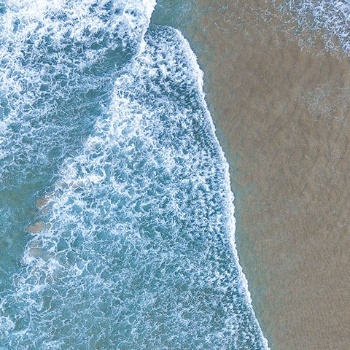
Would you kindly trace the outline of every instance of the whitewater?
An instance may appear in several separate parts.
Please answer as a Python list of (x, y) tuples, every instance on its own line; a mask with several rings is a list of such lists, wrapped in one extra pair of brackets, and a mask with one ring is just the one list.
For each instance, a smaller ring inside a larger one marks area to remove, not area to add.
[[(338, 51), (345, 52), (348, 56), (350, 53), (350, 35), (349, 30), (350, 4), (349, 0), (301, 0), (297, 1), (291, 0), (285, 0), (279, 1), (273, 0), (272, 5), (282, 14), (284, 27), (281, 29), (288, 31), (302, 43), (307, 46), (312, 45), (316, 42), (317, 38), (322, 37), (327, 51), (334, 52)], [(301, 33), (305, 37), (302, 41), (300, 37)]]
[(269, 349), (254, 313), (246, 279), (239, 264), (234, 237), (235, 226), (234, 209), (227, 162), (215, 134), (215, 129), (203, 95), (203, 75), (189, 44), (179, 31), (167, 26), (150, 26), (150, 19), (156, 2), (152, 0), (58, 0), (12, 1), (0, 2), (0, 244), (3, 252), (0, 258), (0, 349)]

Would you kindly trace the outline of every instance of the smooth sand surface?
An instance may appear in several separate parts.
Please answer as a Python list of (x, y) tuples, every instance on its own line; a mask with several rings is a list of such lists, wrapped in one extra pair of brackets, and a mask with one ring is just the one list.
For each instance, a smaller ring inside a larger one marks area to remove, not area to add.
[(194, 10), (200, 19), (190, 30), (182, 28), (199, 58), (200, 65), (205, 72), (205, 87), (208, 102), (220, 140), (230, 164), (233, 191), (236, 195), (237, 243), (241, 263), (248, 280), (257, 316), (272, 349), (337, 350), (349, 349), (350, 339), (350, 275), (349, 255), (350, 251), (350, 152), (349, 147), (350, 125), (350, 66), (348, 57), (325, 53), (321, 41), (308, 49), (300, 45), (301, 37), (295, 39), (281, 30), (279, 19), (271, 17), (271, 21), (266, 23), (265, 1), (222, 0), (219, 5), (209, 0), (199, 0)]

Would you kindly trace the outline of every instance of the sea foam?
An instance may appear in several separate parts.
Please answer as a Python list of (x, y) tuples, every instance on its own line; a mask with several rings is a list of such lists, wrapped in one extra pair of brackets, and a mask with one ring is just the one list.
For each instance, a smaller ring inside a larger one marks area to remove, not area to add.
[(327, 49), (332, 50), (339, 48), (349, 54), (350, 52), (350, 36), (349, 29), (350, 7), (349, 1), (345, 0), (335, 0), (331, 1), (325, 0), (307, 0), (297, 1), (285, 0), (278, 3), (277, 8), (283, 13), (289, 15), (288, 23), (289, 31), (291, 26), (295, 33), (306, 32), (309, 36), (309, 40), (313, 41), (315, 34), (323, 37)]
[[(17, 146), (11, 155), (1, 159), (7, 168), (11, 191), (2, 176), (3, 191), (12, 195), (32, 198), (45, 187), (45, 196), (39, 202), (36, 216), (24, 210), (27, 202), (22, 202), (23, 212), (16, 214), (24, 222), (31, 218), (30, 234), (21, 257), (21, 268), (12, 275), (13, 287), (9, 286), (2, 293), (0, 313), (1, 320), (0, 335), (8, 349), (241, 349), (267, 349), (267, 344), (253, 312), (245, 278), (239, 265), (234, 239), (235, 220), (232, 194), (230, 190), (228, 166), (215, 134), (214, 127), (204, 99), (202, 74), (188, 43), (178, 31), (167, 27), (155, 27), (145, 32), (155, 2), (138, 1), (132, 2), (55, 1), (50, 9), (43, 1), (37, 11), (27, 12), (29, 2), (20, 7), (9, 1), (6, 15), (17, 19), (22, 11), (28, 23), (46, 19), (43, 36), (33, 28), (34, 56), (23, 58), (16, 47), (16, 59), (7, 54), (11, 66), (19, 73), (9, 82), (23, 90), (7, 89), (3, 95), (9, 109), (4, 116), (5, 130), (3, 142)], [(12, 39), (27, 54), (27, 39), (16, 42), (16, 32), (28, 30), (19, 23)], [(67, 80), (54, 78), (53, 62), (60, 62), (55, 68), (69, 72)], [(27, 170), (27, 176), (18, 180), (10, 178), (20, 172), (21, 167)], [(31, 73), (44, 71), (29, 89)], [(49, 93), (41, 95), (42, 82), (46, 77)], [(11, 206), (3, 201), (2, 207), (10, 210), (7, 222), (12, 220)], [(71, 30), (72, 35), (66, 44), (65, 28)], [(63, 54), (59, 61), (56, 51), (62, 44)], [(34, 112), (25, 104), (29, 101), (35, 105)], [(52, 150), (52, 144), (59, 145), (61, 150)], [(9, 236), (13, 225), (3, 233)], [(94, 17), (90, 28), (89, 16)], [(49, 40), (48, 46), (39, 43)]]

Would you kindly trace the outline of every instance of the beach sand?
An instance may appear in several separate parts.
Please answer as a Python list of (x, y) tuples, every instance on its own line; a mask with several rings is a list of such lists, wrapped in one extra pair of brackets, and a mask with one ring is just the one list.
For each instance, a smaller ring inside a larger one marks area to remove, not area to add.
[(300, 44), (302, 38), (287, 34), (277, 15), (267, 22), (265, 1), (220, 1), (198, 0), (198, 5), (191, 8), (192, 26), (180, 28), (189, 40), (205, 73), (205, 91), (220, 141), (230, 165), (232, 188), (235, 194), (237, 229), (236, 237), (240, 262), (247, 277), (257, 317), (272, 349), (287, 350), (297, 349), (310, 350), (348, 349), (350, 342), (348, 326), (350, 322), (350, 278), (349, 273), (350, 229), (350, 152), (349, 147), (350, 125), (350, 68), (349, 59), (341, 54), (336, 55), (325, 52), (322, 40), (317, 40), (314, 46), (308, 48)]

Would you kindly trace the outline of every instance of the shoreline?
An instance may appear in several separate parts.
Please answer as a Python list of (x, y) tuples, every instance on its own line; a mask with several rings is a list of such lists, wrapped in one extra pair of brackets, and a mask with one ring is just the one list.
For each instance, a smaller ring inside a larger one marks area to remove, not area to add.
[[(349, 208), (346, 190), (349, 180), (347, 174), (350, 169), (347, 163), (349, 126), (346, 116), (347, 109), (339, 108), (338, 102), (346, 99), (350, 79), (348, 59), (323, 52), (321, 43), (304, 50), (288, 36), (262, 23), (260, 28), (254, 28), (250, 13), (244, 21), (244, 12), (236, 26), (228, 28), (226, 20), (220, 24), (220, 18), (235, 10), (227, 5), (224, 15), (217, 6), (214, 25), (210, 23), (212, 17), (202, 17), (202, 23), (208, 25), (201, 41), (210, 41), (215, 50), (215, 62), (199, 56), (205, 72), (215, 72), (210, 75), (206, 74), (208, 104), (217, 128), (217, 134), (230, 165), (231, 185), (235, 195), (237, 248), (243, 270), (247, 278), (255, 312), (264, 334), (272, 349), (343, 349), (350, 340), (344, 325), (350, 321), (346, 311), (350, 308), (345, 293), (350, 283), (344, 279), (349, 268), (348, 259), (349, 241), (346, 237), (346, 228), (350, 225), (345, 213)], [(339, 202), (346, 204), (336, 212)], [(221, 55), (223, 47), (226, 52)]]
[(255, 313), (271, 349), (305, 349), (312, 350), (345, 349), (350, 340), (346, 327), (350, 320), (350, 302), (346, 296), (350, 286), (350, 281), (346, 279), (350, 266), (348, 254), (350, 247), (347, 230), (350, 225), (349, 212), (350, 154), (350, 111), (345, 102), (350, 94), (350, 59), (344, 55), (325, 52), (322, 41), (318, 40), (312, 47), (299, 46), (298, 39), (281, 30), (282, 26), (277, 17), (267, 23), (263, 17), (265, 1), (247, 1), (239, 5), (223, 0), (214, 3), (207, 0), (197, 0), (196, 6), (191, 2), (190, 11), (174, 25), (182, 31), (194, 50), (204, 74), (204, 88), (207, 102), (216, 130), (216, 134), (230, 167), (231, 187), (235, 197), (236, 243), (240, 264), (247, 279)]

